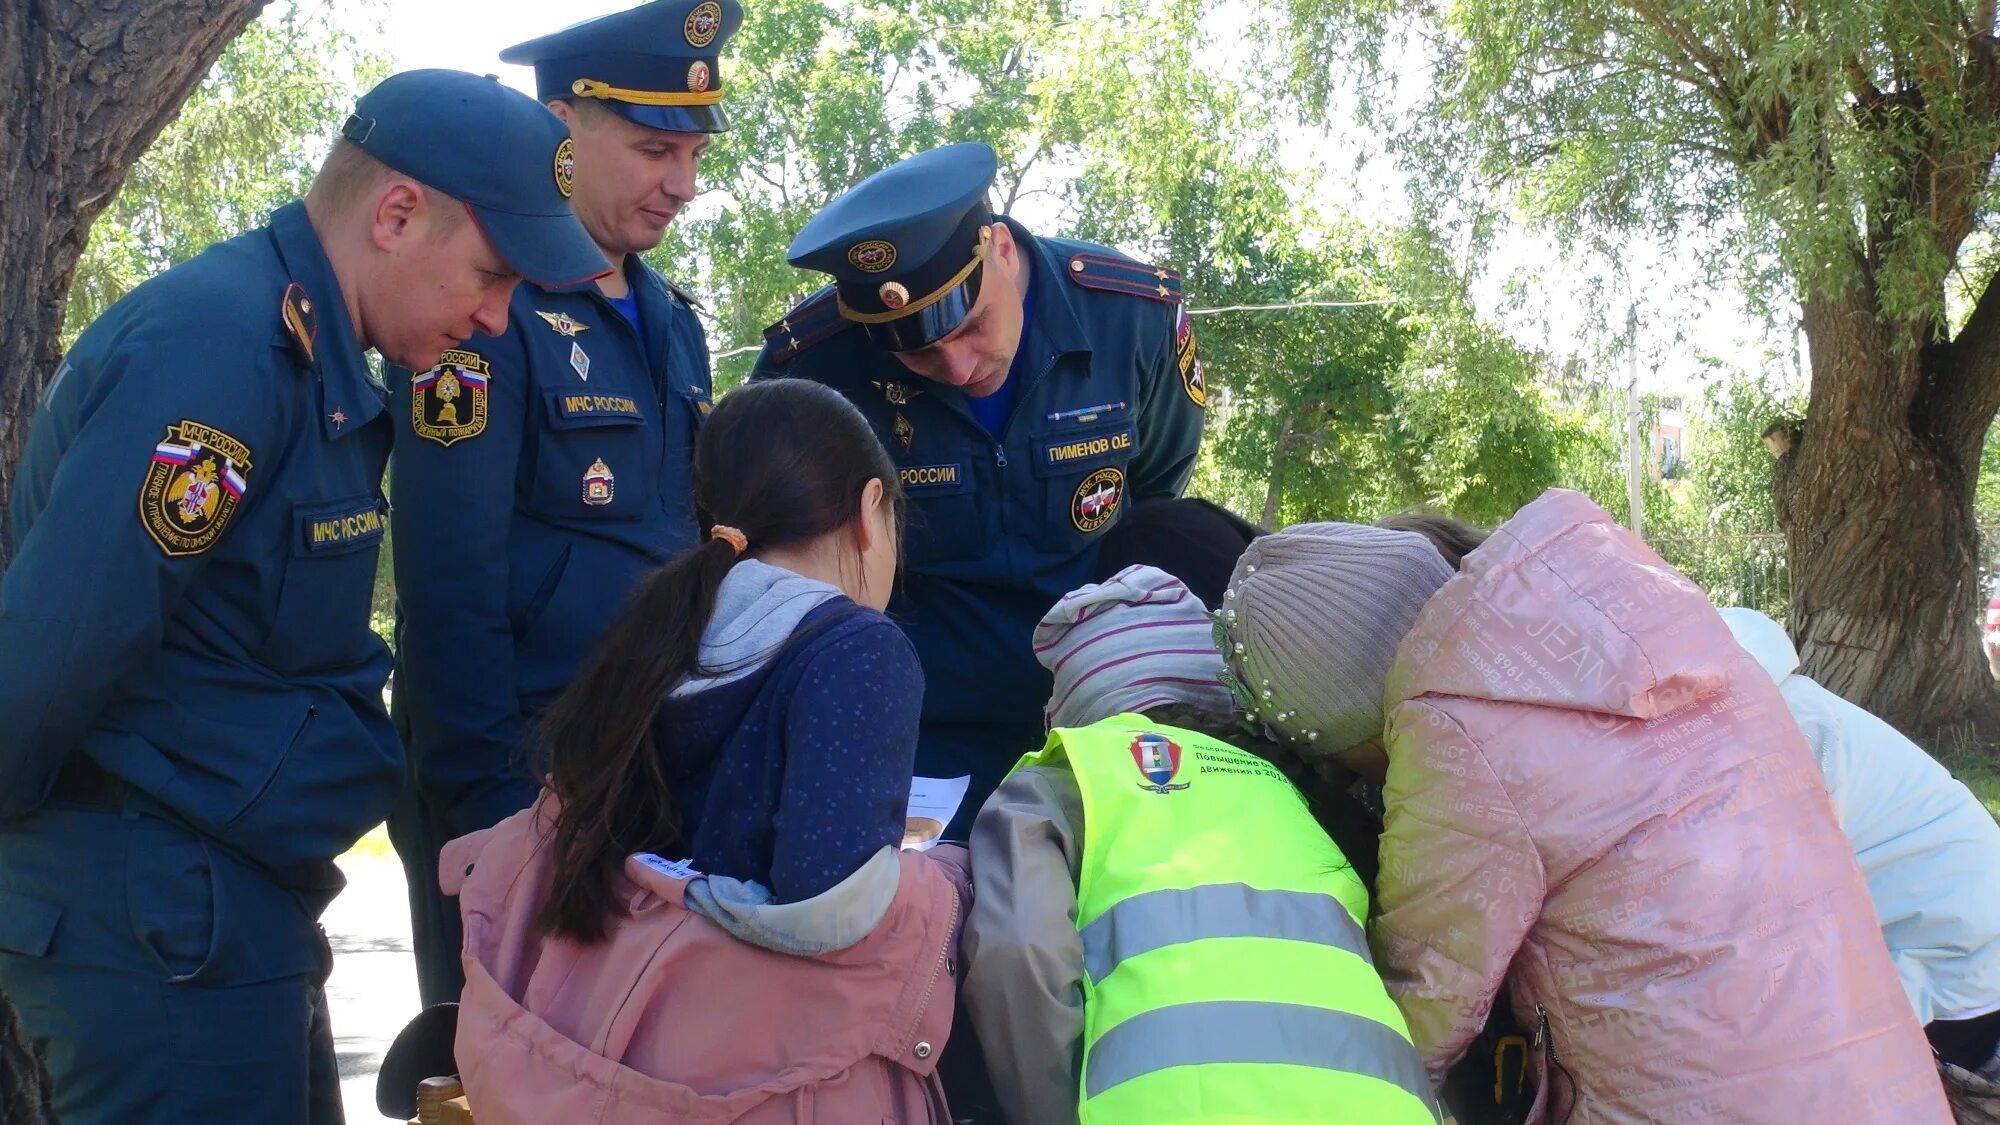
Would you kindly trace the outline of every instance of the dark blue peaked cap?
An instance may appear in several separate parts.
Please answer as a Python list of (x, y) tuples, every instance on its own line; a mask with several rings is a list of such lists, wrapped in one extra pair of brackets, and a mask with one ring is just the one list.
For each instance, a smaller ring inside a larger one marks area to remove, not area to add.
[(363, 95), (341, 129), (341, 136), (382, 164), (465, 203), (496, 252), (516, 273), (545, 288), (572, 285), (608, 274), (609, 263), (571, 211), (569, 201), (572, 146), (566, 125), (544, 106), (494, 79), (451, 70), (425, 69), (394, 74)]
[(993, 218), (986, 200), (997, 171), (997, 154), (984, 143), (966, 141), (912, 156), (865, 179), (818, 212), (795, 237), (786, 255), (793, 265), (830, 274), (834, 280), (839, 311), (847, 319), (862, 324), (879, 345), (890, 351), (912, 350), (932, 344), (961, 324), (979, 295)]
[(631, 9), (601, 16), (507, 48), (499, 56), (504, 62), (534, 66), (540, 99), (595, 99), (624, 118), (650, 128), (676, 132), (723, 132), (729, 124), (720, 104), (724, 92), (718, 60), (724, 44), (742, 24), (743, 12), (738, 0), (656, 0)]

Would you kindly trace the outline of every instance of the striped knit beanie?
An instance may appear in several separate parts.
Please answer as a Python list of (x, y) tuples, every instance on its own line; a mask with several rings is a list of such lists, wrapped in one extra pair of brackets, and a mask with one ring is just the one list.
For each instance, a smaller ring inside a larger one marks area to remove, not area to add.
[(1316, 747), (1323, 754), (1339, 753), (1383, 734), (1385, 685), (1398, 648), (1429, 599), (1453, 576), (1453, 569), (1427, 539), (1414, 533), (1344, 523), (1299, 524), (1253, 541), (1237, 564), (1219, 618), (1232, 687), (1251, 714), (1297, 748)]
[(1082, 727), (1113, 715), (1179, 702), (1227, 715), (1234, 710), (1232, 697), (1220, 680), (1222, 664), (1210, 618), (1200, 600), (1178, 579), (1152, 566), (1130, 566), (1101, 583), (1085, 586), (1065, 596), (1042, 618), (1033, 635), (1034, 654), (1054, 675), (1054, 689), (1044, 717), (1050, 727)]

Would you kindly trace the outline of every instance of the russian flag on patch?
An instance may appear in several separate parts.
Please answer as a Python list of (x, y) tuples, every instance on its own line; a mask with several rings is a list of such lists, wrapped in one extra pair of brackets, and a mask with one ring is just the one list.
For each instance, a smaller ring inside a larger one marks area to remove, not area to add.
[(413, 389), (420, 390), (428, 386), (436, 380), (440, 369), (435, 368), (414, 376), (412, 382)]
[(230, 461), (224, 459), (220, 482), (226, 490), (235, 498), (240, 501), (247, 487), (247, 482), (240, 472), (236, 470)]
[(182, 445), (171, 442), (163, 441), (157, 444), (152, 460), (163, 464), (183, 465), (191, 461), (196, 452), (195, 447)]
[(467, 368), (454, 368), (455, 373), (463, 384), (472, 387), (478, 387), (482, 388), (487, 385), (489, 378), (486, 373)]

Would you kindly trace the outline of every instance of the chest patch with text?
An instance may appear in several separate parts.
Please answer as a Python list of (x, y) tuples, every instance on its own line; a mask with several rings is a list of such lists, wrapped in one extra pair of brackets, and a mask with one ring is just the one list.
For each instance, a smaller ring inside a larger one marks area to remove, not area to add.
[(960, 463), (939, 464), (898, 467), (898, 476), (902, 487), (908, 492), (917, 494), (961, 491), (969, 485), (964, 466)]
[(415, 436), (447, 446), (482, 434), (487, 424), (490, 368), (486, 360), (476, 352), (454, 349), (442, 352), (439, 365), (428, 371), (412, 376), (411, 423)]
[(1121, 506), (1125, 490), (1125, 476), (1121, 468), (1109, 467), (1092, 473), (1078, 485), (1071, 502), (1071, 515), (1074, 526), (1080, 531), (1087, 533), (1096, 532), (1111, 522)]
[(1042, 461), (1045, 466), (1060, 466), (1128, 452), (1133, 449), (1133, 430), (1128, 427), (1113, 433), (1082, 437), (1071, 440), (1055, 440), (1042, 444)]

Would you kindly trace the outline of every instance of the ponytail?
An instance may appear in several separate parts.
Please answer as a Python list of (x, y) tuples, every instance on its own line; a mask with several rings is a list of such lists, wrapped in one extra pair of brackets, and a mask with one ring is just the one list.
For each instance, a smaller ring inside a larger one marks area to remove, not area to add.
[(870, 480), (881, 480), (895, 533), (902, 533), (903, 501), (893, 463), (861, 413), (831, 388), (798, 379), (780, 379), (748, 385), (724, 396), (705, 422), (694, 450), (693, 479), (697, 509), (714, 522), (705, 540), (641, 580), (536, 728), (536, 746), (548, 789), (561, 804), (550, 845), (558, 879), (536, 920), (546, 932), (590, 943), (604, 939), (610, 919), (623, 912), (617, 894), (626, 856), (641, 850), (685, 855), (691, 844), (653, 732), (658, 711), (673, 689), (699, 669), (700, 646), (724, 580), (743, 552), (793, 546), (849, 527), (862, 517), (861, 496)]
[(561, 873), (537, 920), (546, 931), (588, 943), (600, 941), (615, 910), (616, 879), (626, 856), (642, 849), (674, 853), (685, 850), (681, 814), (667, 780), (653, 732), (653, 718), (671, 688), (697, 669), (700, 643), (722, 583), (738, 556), (732, 544), (712, 537), (642, 580), (541, 722), (541, 748), (548, 765), (546, 785), (562, 808), (550, 846), (555, 870)]

